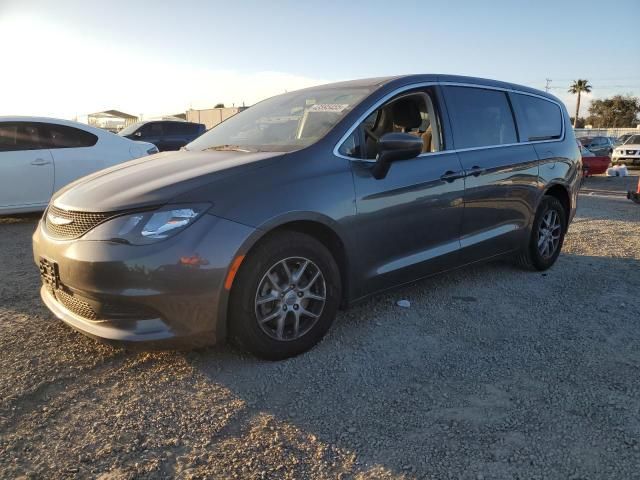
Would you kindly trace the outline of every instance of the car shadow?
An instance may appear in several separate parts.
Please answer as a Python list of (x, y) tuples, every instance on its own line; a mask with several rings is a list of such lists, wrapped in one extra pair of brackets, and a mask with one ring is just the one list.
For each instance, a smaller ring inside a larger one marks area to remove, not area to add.
[(0, 215), (0, 225), (31, 223), (36, 224), (42, 216), (42, 212), (33, 212), (35, 213), (20, 214), (4, 215)]

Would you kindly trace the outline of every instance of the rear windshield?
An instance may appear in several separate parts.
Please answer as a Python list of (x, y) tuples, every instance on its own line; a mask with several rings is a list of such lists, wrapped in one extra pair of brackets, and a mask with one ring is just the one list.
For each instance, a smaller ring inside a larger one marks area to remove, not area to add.
[(309, 146), (323, 137), (350, 111), (370, 93), (372, 89), (362, 88), (319, 87), (280, 95), (267, 99), (231, 117), (186, 146), (187, 150), (236, 150), (253, 152), (258, 151), (276, 151), (289, 152)]

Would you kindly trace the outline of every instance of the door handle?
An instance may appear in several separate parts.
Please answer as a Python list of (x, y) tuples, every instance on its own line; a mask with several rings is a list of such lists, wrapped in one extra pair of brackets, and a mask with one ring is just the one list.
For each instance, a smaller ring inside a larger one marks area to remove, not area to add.
[(466, 171), (466, 176), (472, 176), (476, 177), (484, 173), (487, 169), (479, 167), (480, 166), (473, 166), (470, 170)]
[(37, 166), (41, 166), (46, 165), (50, 163), (50, 161), (40, 158), (38, 158), (31, 162), (31, 165)]
[(447, 171), (439, 178), (442, 180), (450, 183), (451, 182), (456, 181), (454, 180), (458, 179), (466, 177), (464, 171), (456, 171), (458, 172), (451, 171)]

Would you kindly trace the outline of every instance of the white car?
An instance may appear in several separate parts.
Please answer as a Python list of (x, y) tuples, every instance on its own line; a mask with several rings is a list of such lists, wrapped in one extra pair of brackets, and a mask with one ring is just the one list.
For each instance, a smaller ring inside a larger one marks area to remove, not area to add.
[(8, 214), (38, 211), (45, 209), (53, 193), (75, 179), (116, 164), (158, 152), (157, 148), (151, 143), (133, 141), (104, 130), (75, 122), (48, 118), (30, 117), (0, 117), (0, 214)]
[(628, 166), (640, 166), (640, 134), (634, 134), (627, 139), (625, 143), (614, 148), (612, 155), (612, 164), (624, 164)]

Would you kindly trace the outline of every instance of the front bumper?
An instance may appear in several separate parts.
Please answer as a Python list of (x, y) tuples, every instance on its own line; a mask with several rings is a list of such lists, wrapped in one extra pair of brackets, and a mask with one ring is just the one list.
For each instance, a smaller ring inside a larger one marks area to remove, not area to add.
[(636, 166), (640, 167), (640, 155), (636, 155), (634, 156), (613, 156), (611, 161), (613, 165), (623, 164), (627, 166)]
[(151, 245), (136, 246), (104, 241), (71, 240), (60, 241), (49, 236), (41, 220), (33, 236), (33, 253), (36, 264), (54, 266), (56, 281), (42, 281), (41, 298), (54, 315), (72, 327), (92, 337), (116, 343), (131, 343), (150, 342), (164, 346), (187, 343), (190, 347), (216, 343), (226, 335), (226, 312), (228, 292), (223, 286), (234, 256), (244, 254), (243, 247), (256, 232), (253, 228), (210, 215), (205, 215), (191, 226), (174, 237)]

